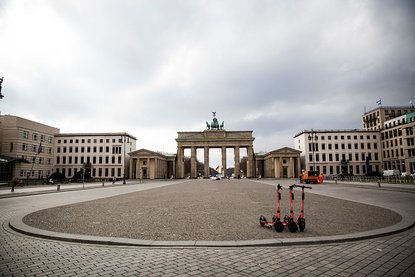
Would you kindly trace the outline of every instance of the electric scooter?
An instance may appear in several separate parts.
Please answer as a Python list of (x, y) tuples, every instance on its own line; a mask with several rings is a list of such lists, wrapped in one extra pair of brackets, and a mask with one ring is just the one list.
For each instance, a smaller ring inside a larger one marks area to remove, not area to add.
[(294, 196), (292, 190), (293, 186), (290, 186), (290, 207), (291, 213), (290, 211), (290, 216), (285, 216), (283, 221), (281, 221), (280, 209), (280, 205), (281, 195), (280, 190), (282, 190), (282, 188), (278, 183), (277, 190), (277, 215), (274, 215), (272, 221), (270, 222), (269, 223), (263, 215), (260, 216), (260, 225), (263, 226), (274, 227), (277, 232), (283, 232), (285, 226), (288, 226), (290, 232), (296, 232), (298, 228), (296, 223), (294, 220), (293, 205), (292, 201)]
[[(290, 186), (291, 191), (293, 189), (291, 188), (298, 187), (302, 188), (302, 193), (301, 208), (301, 212), (299, 217), (296, 223), (298, 226), (301, 232), (305, 231), (304, 230), (306, 225), (305, 226), (304, 209), (304, 205), (305, 195), (304, 190), (305, 188), (310, 189), (312, 189), (312, 187), (295, 185), (295, 184), (292, 186)], [(294, 194), (292, 198), (293, 200), (294, 198)]]
[(279, 183), (276, 188), (277, 192), (277, 215), (274, 215), (271, 222), (268, 222), (265, 217), (266, 216), (261, 215), (260, 218), (260, 224), (261, 226), (274, 227), (277, 232), (281, 232), (284, 230), (284, 226), (282, 222), (280, 220), (280, 205), (281, 195), (280, 190), (282, 190), (282, 187)]

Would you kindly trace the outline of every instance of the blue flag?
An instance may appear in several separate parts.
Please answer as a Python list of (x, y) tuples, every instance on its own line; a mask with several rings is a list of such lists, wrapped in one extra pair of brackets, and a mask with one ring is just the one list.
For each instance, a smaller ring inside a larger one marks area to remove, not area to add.
[(379, 105), (381, 105), (381, 99), (379, 99), (376, 103)]

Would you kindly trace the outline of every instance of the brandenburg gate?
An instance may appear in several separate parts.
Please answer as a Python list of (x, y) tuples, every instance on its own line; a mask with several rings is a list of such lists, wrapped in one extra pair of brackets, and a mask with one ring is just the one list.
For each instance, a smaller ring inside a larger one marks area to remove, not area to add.
[(209, 161), (209, 149), (213, 148), (217, 148), (221, 149), (221, 156), (223, 171), (226, 175), (226, 148), (234, 148), (234, 173), (236, 178), (240, 171), (240, 148), (247, 148), (247, 177), (251, 178), (255, 177), (255, 172), (253, 145), (254, 137), (252, 137), (252, 131), (227, 131), (223, 129), (224, 122), (220, 126), (215, 116), (215, 112), (213, 112), (214, 118), (212, 124), (206, 123), (207, 129), (202, 132), (178, 132), (177, 147), (176, 178), (185, 178), (184, 163), (184, 150), (191, 148), (191, 156), (190, 161), (191, 165), (190, 176), (192, 178), (197, 178), (197, 148), (204, 148), (204, 178), (210, 178)]

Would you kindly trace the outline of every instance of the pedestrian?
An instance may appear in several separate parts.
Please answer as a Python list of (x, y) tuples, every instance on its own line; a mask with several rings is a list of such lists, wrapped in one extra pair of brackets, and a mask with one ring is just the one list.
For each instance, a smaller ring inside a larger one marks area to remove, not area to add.
[(15, 177), (13, 181), (12, 180), (12, 185), (11, 192), (14, 192), (15, 186), (18, 186), (18, 181)]

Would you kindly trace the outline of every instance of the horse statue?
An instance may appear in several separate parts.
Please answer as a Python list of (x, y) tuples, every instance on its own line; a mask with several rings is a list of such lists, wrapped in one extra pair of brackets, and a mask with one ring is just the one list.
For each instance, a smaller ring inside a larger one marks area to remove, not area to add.
[(210, 130), (210, 126), (211, 127), (208, 122), (206, 122), (206, 126), (207, 130)]
[(219, 128), (220, 127), (218, 122), (216, 118), (215, 119), (214, 117), (213, 122), (211, 122), (211, 127), (212, 131), (214, 129), (218, 130)]
[(220, 126), (220, 129), (221, 131), (224, 127), (224, 120)]

